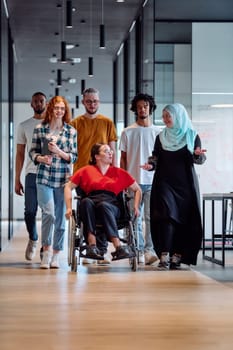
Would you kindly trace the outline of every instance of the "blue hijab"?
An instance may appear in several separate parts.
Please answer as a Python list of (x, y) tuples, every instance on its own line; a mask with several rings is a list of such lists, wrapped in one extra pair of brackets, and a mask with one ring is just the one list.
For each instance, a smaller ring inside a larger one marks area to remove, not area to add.
[(171, 128), (165, 127), (159, 136), (161, 141), (162, 147), (165, 150), (171, 151), (175, 151), (180, 149), (187, 145), (188, 150), (193, 154), (194, 148), (194, 144), (197, 133), (193, 128), (191, 121), (185, 108), (182, 104), (177, 103), (171, 104), (166, 106), (163, 110), (166, 110), (170, 115), (173, 121), (173, 127)]

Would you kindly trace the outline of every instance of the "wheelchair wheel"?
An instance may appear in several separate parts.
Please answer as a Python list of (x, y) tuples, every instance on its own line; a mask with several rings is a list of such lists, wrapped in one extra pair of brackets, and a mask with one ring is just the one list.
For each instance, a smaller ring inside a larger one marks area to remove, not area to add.
[(131, 270), (135, 272), (137, 271), (138, 267), (138, 260), (136, 255), (135, 257), (131, 258), (130, 257), (130, 262)]
[(76, 230), (77, 229), (76, 226), (75, 211), (73, 209), (72, 214), (72, 215), (69, 220), (68, 227), (68, 265), (71, 266), (71, 271), (77, 271), (77, 259), (75, 246)]
[(129, 221), (127, 229), (127, 242), (132, 251), (135, 255), (135, 256), (129, 259), (129, 261), (131, 268), (132, 271), (136, 272), (138, 268), (138, 258), (137, 239), (136, 234), (133, 223), (130, 221)]

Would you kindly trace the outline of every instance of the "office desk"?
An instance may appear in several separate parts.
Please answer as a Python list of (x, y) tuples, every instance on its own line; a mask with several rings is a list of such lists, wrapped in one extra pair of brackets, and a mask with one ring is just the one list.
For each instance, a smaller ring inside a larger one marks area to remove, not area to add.
[[(210, 193), (208, 194), (203, 194), (203, 258), (205, 259), (223, 266), (225, 266), (225, 258), (226, 240), (227, 238), (232, 239), (233, 235), (227, 232), (227, 215), (228, 201), (230, 200), (233, 205), (233, 193)], [(211, 240), (210, 242), (211, 256), (207, 255), (206, 252), (207, 248), (206, 247), (206, 239), (205, 226), (206, 220), (205, 215), (206, 205), (206, 201), (211, 201)], [(219, 233), (215, 233), (215, 210), (216, 212), (215, 203), (217, 201), (221, 201), (221, 209), (218, 213), (218, 217), (220, 218), (221, 223), (221, 229)], [(216, 253), (215, 255), (217, 249), (221, 249), (221, 259), (216, 258)], [(220, 242), (220, 247), (215, 245)]]

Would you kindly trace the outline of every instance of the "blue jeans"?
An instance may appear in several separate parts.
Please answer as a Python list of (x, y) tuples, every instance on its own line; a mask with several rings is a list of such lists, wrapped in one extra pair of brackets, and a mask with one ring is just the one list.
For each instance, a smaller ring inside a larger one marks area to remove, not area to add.
[(41, 184), (37, 184), (38, 203), (42, 211), (42, 225), (41, 229), (42, 237), (42, 246), (49, 246), (53, 245), (53, 250), (63, 250), (65, 229), (65, 212), (64, 191), (64, 187), (54, 188)]
[[(140, 187), (142, 191), (142, 198), (141, 203), (139, 208), (140, 212), (140, 216), (137, 219), (137, 223), (138, 243), (138, 247), (139, 251), (146, 252), (154, 252), (153, 244), (151, 236), (150, 223), (150, 205), (151, 185), (145, 185), (139, 184)], [(145, 235), (143, 234), (143, 230), (142, 219), (144, 216), (145, 229), (144, 231)]]
[(38, 239), (38, 234), (36, 224), (36, 218), (38, 206), (37, 196), (36, 175), (37, 174), (30, 173), (25, 176), (25, 188), (24, 201), (25, 199), (24, 206), (25, 206), (24, 211), (24, 218), (29, 237), (30, 240), (37, 241)]

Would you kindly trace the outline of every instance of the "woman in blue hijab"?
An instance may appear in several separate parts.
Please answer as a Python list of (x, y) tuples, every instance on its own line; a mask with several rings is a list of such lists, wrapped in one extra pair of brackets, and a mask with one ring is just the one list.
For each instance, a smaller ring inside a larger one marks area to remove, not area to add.
[(159, 269), (180, 269), (180, 263), (196, 265), (197, 260), (197, 256), (201, 246), (202, 236), (202, 227), (200, 209), (200, 201), (198, 180), (194, 168), (194, 164), (203, 164), (206, 159), (205, 152), (201, 147), (201, 143), (200, 138), (194, 129), (185, 107), (178, 103), (167, 105), (163, 110), (163, 120), (166, 126), (161, 133), (157, 136), (152, 154), (148, 163), (142, 166), (146, 170), (155, 170), (151, 194), (151, 231), (154, 247), (156, 252), (160, 258)]

